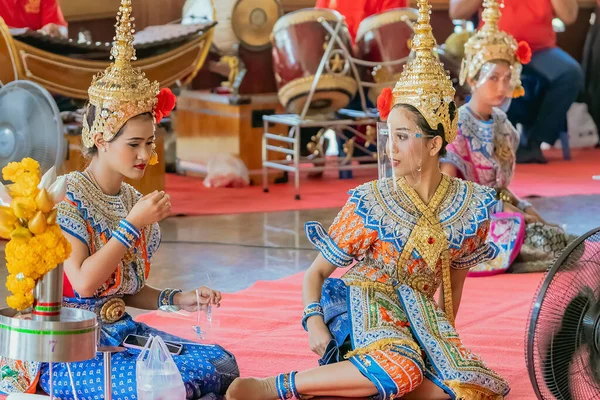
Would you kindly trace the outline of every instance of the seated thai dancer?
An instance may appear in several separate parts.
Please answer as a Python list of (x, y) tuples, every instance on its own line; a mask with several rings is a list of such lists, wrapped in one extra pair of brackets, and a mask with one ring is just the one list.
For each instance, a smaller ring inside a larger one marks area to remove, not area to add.
[[(316, 222), (308, 222), (305, 227), (309, 239), (321, 253), (305, 275), (303, 290), (304, 314), (301, 323), (308, 332), (311, 349), (320, 356), (319, 367), (301, 372), (294, 371), (263, 379), (247, 378), (235, 380), (226, 393), (227, 400), (270, 400), (327, 396), (387, 399), (502, 399), (510, 391), (507, 382), (462, 344), (454, 325), (467, 272), (480, 263), (494, 258), (498, 252), (497, 246), (486, 242), (492, 215), (503, 208), (493, 189), (441, 174), (439, 160), (447, 144), (453, 141), (457, 132), (457, 119), (452, 82), (434, 53), (435, 41), (430, 24), (430, 6), (426, 0), (418, 0), (419, 16), (412, 42), (414, 56), (407, 64), (394, 89), (384, 89), (378, 101), (380, 116), (385, 122), (377, 129), (381, 178), (352, 189), (349, 199), (328, 230)], [(336, 269), (351, 267), (340, 280), (329, 278)], [(436, 301), (435, 294), (439, 287), (441, 295)]]

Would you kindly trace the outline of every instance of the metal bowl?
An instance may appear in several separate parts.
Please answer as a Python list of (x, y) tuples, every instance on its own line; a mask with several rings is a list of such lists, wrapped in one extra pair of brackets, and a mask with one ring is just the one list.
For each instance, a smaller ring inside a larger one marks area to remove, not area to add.
[(97, 344), (98, 326), (96, 314), (90, 311), (72, 308), (61, 308), (60, 321), (38, 321), (15, 318), (16, 311), (10, 308), (0, 309), (0, 356), (18, 360), (44, 362), (77, 362), (92, 359), (96, 356)]

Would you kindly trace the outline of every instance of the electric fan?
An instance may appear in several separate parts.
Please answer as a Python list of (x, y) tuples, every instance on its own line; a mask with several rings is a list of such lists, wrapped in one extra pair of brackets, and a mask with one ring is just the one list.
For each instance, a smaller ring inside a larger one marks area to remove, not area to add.
[(65, 159), (67, 149), (61, 117), (55, 101), (46, 89), (33, 82), (22, 80), (8, 83), (0, 88), (0, 171), (8, 162), (19, 161), (26, 157), (30, 157), (39, 162), (42, 173), (54, 166), (58, 169)]
[(548, 271), (535, 296), (530, 315), (526, 344), (526, 361), (530, 379), (538, 399), (577, 400), (587, 400), (600, 399), (600, 227), (574, 240), (561, 254)]

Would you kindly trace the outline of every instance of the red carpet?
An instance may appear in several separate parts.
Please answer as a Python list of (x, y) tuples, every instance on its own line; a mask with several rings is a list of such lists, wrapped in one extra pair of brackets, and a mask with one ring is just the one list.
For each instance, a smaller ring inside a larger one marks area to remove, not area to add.
[[(302, 273), (274, 282), (259, 281), (249, 289), (225, 296), (221, 308), (214, 314), (221, 322), (208, 333), (207, 342), (220, 344), (236, 355), (243, 376), (266, 377), (277, 373), (316, 367), (318, 357), (309, 351), (306, 334), (299, 323), (302, 310), (301, 295)], [(526, 370), (524, 354), (525, 329), (531, 303), (536, 289), (542, 278), (542, 274), (511, 275), (506, 274), (487, 278), (471, 278), (467, 280), (457, 323), (457, 327), (465, 344), (483, 357), (488, 365), (507, 379), (511, 385), (510, 400), (529, 400), (535, 398)], [(177, 335), (191, 340), (195, 337), (191, 327), (195, 322), (195, 316), (186, 317), (177, 315), (154, 312), (140, 316), (138, 320)]]
[[(300, 184), (301, 200), (294, 200), (294, 189), (293, 178), (289, 183), (270, 186), (270, 193), (264, 194), (261, 187), (255, 186), (237, 189), (223, 188), (209, 189), (204, 187), (201, 179), (168, 174), (166, 178), (166, 190), (172, 197), (172, 215), (196, 215), (278, 211), (323, 208), (337, 208), (343, 206), (347, 198), (347, 191), (367, 181), (376, 179), (376, 170), (354, 171), (354, 179), (339, 180), (336, 172), (329, 173), (324, 179), (312, 180), (303, 177)], [(600, 150), (596, 149), (573, 150), (573, 161), (563, 161), (560, 154), (554, 151), (547, 153), (551, 162), (546, 165), (518, 165), (515, 179), (510, 187), (521, 197), (534, 196), (559, 196), (585, 194), (600, 194), (600, 181), (591, 180), (593, 175), (600, 175)]]

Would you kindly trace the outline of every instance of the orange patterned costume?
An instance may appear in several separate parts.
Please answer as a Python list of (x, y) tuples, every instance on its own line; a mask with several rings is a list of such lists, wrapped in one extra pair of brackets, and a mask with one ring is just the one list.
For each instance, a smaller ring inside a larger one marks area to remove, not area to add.
[(325, 364), (347, 358), (377, 386), (381, 400), (397, 398), (415, 389), (426, 376), (454, 398), (475, 399), (501, 399), (509, 392), (508, 384), (494, 372), (487, 368), (481, 359), (463, 346), (453, 325), (453, 313), (442, 310), (435, 302), (434, 295), (439, 287), (448, 288), (450, 269), (467, 269), (496, 256), (498, 248), (485, 242), (489, 227), (489, 216), (500, 207), (493, 190), (445, 176), (429, 205), (424, 204), (413, 189), (401, 178), (396, 186), (392, 179), (382, 179), (362, 185), (351, 192), (350, 199), (338, 215), (328, 232), (317, 222), (306, 223), (306, 231), (309, 239), (329, 262), (339, 267), (347, 267), (359, 260), (341, 279), (328, 279), (323, 288), (321, 300), (327, 324), (334, 338), (321, 362)]
[[(451, 281), (452, 270), (465, 270), (496, 257), (499, 248), (486, 242), (492, 214), (502, 209), (494, 190), (444, 175), (429, 203), (425, 204), (404, 176), (396, 176), (394, 164), (387, 165), (385, 161), (404, 159), (409, 168), (414, 157), (414, 173), (420, 174), (421, 166), (418, 155), (404, 154), (401, 149), (411, 148), (410, 144), (394, 145), (393, 139), (408, 141), (406, 127), (388, 125), (382, 129), (378, 124), (379, 170), (381, 178), (352, 190), (347, 203), (327, 232), (318, 222), (308, 222), (305, 227), (308, 238), (331, 264), (344, 269), (357, 261), (340, 279), (326, 279), (322, 289), (320, 304), (309, 304), (303, 317), (321, 314), (333, 337), (319, 364), (328, 364), (347, 359), (377, 387), (378, 399), (397, 399), (414, 390), (425, 377), (449, 394), (452, 399), (501, 400), (510, 391), (507, 382), (486, 366), (481, 359), (463, 346), (455, 329)], [(449, 77), (434, 51), (436, 44), (430, 23), (431, 7), (426, 0), (417, 0), (419, 15), (411, 42), (412, 54), (393, 90), (385, 88), (377, 102), (380, 117), (385, 120), (395, 106), (412, 107), (432, 130), (442, 129), (444, 140), (451, 144), (457, 133), (454, 99), (455, 90)], [(443, 309), (437, 305), (434, 296), (440, 285), (444, 295)], [(438, 135), (413, 132), (414, 140)], [(292, 372), (288, 379), (294, 392), (296, 383)], [(286, 384), (286, 375), (281, 375), (277, 382)]]

